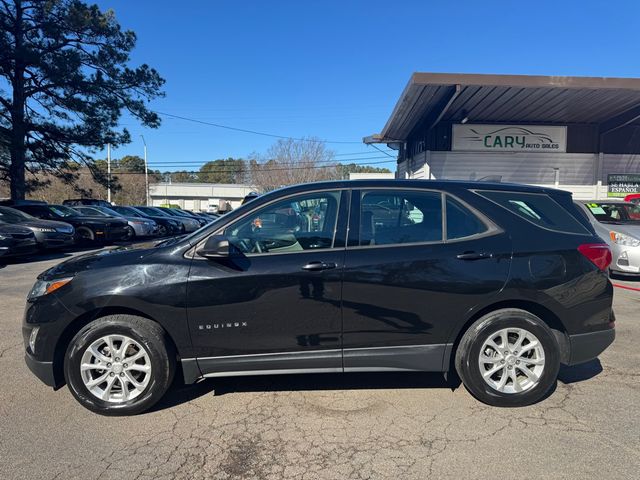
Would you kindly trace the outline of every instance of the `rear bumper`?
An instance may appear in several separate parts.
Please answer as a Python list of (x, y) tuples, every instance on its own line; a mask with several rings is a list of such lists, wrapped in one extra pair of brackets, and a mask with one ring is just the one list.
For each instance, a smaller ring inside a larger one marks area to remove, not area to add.
[(74, 245), (74, 239), (73, 235), (63, 234), (65, 235), (60, 235), (45, 237), (42, 242), (42, 243), (45, 248), (51, 248), (51, 249), (68, 247)]
[(34, 375), (47, 385), (56, 388), (57, 384), (54, 373), (53, 362), (40, 361), (35, 359), (29, 352), (25, 352), (25, 361), (28, 367)]
[(615, 340), (615, 329), (611, 328), (606, 330), (581, 334), (569, 335), (570, 355), (568, 365), (574, 365), (586, 362), (596, 358)]

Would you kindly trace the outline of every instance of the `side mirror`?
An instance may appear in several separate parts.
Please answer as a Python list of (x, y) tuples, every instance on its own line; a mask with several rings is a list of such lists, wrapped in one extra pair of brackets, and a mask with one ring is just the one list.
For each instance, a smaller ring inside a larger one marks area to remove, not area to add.
[(222, 235), (211, 235), (206, 241), (204, 245), (197, 250), (196, 249), (196, 254), (202, 257), (209, 258), (225, 258), (230, 256), (230, 245), (228, 239)]

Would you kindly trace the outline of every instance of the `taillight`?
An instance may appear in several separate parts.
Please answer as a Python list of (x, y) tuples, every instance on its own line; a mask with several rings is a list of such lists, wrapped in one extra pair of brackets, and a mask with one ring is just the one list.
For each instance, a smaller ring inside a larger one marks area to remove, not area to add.
[(578, 247), (578, 251), (582, 254), (601, 270), (605, 272), (612, 261), (612, 254), (607, 244), (583, 244)]

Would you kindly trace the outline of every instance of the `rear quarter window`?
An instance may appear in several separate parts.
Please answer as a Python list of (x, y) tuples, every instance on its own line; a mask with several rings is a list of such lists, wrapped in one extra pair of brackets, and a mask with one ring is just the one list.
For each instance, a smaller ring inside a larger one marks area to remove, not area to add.
[(574, 216), (547, 194), (541, 193), (514, 192), (502, 191), (476, 191), (476, 193), (494, 202), (531, 223), (543, 228), (561, 232), (580, 234), (588, 234), (590, 233)]

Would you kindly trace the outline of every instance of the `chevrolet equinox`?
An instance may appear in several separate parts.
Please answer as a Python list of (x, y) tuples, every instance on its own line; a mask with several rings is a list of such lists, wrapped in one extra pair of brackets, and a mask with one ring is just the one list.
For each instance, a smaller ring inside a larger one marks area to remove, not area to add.
[(42, 273), (29, 293), (23, 328), (27, 365), (38, 378), (56, 389), (66, 383), (74, 397), (89, 410), (106, 415), (134, 414), (147, 410), (163, 396), (176, 374), (187, 384), (206, 377), (293, 373), (386, 371), (457, 372), (468, 391), (480, 401), (497, 406), (521, 406), (540, 401), (555, 385), (560, 364), (573, 365), (596, 358), (614, 339), (613, 289), (606, 272), (612, 255), (565, 191), (529, 186), (475, 182), (405, 180), (371, 180), (298, 185), (262, 195), (188, 236), (76, 256)]

